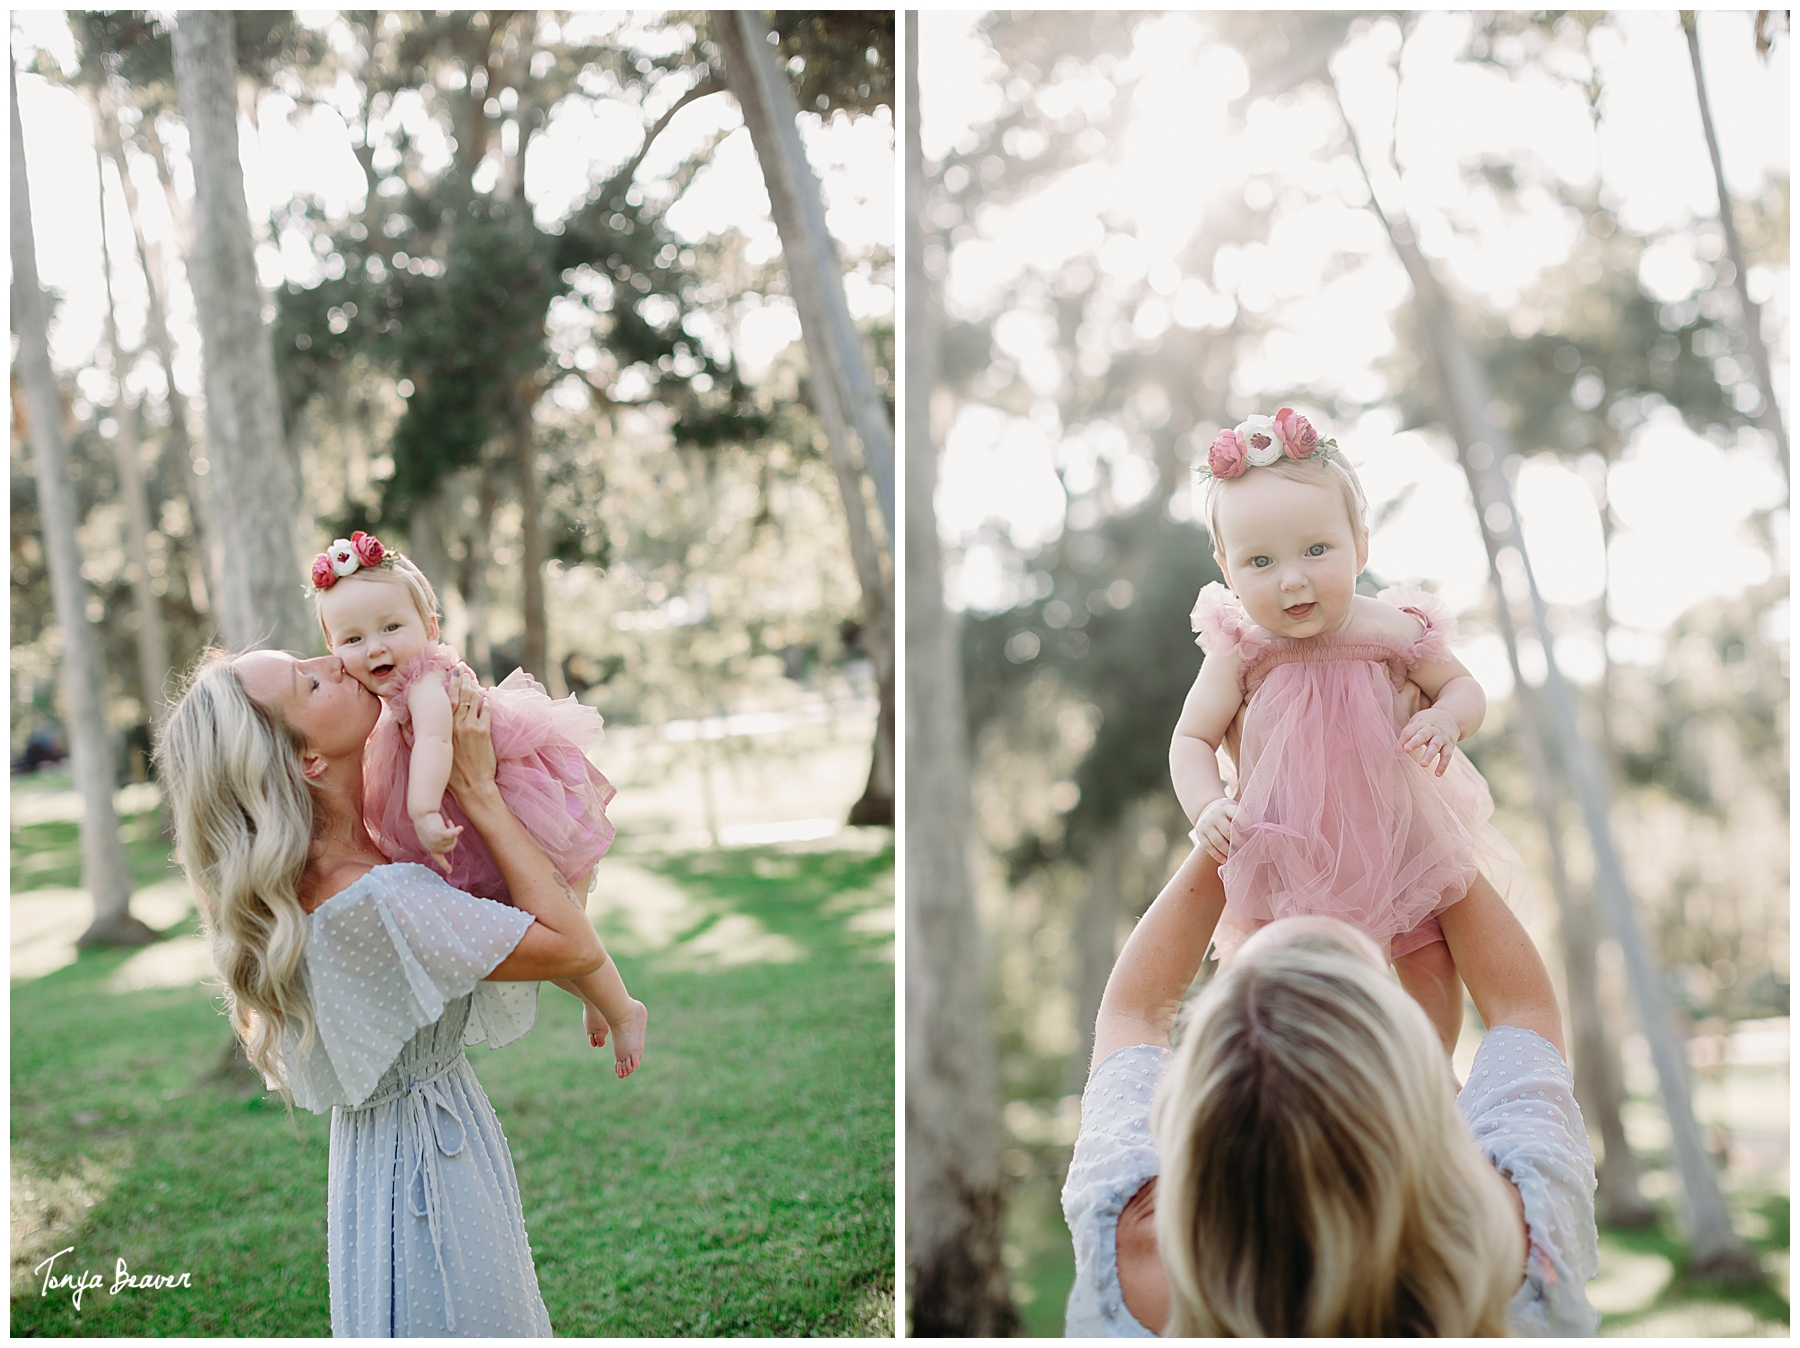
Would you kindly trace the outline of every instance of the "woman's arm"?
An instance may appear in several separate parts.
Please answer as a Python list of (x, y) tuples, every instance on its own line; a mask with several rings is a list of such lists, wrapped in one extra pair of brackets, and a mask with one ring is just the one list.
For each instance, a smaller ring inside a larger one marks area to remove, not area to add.
[(1090, 1070), (1119, 1048), (1140, 1044), (1166, 1044), (1181, 1003), (1199, 968), (1226, 900), (1216, 861), (1203, 847), (1194, 850), (1162, 890), (1136, 926), (1119, 957), (1105, 989), (1095, 1027), (1094, 1050)]
[(1528, 1029), (1541, 1035), (1567, 1060), (1561, 1013), (1546, 968), (1532, 940), (1488, 880), (1479, 876), (1466, 897), (1437, 914), (1450, 953), (1484, 1023), (1491, 1029), (1503, 1025)]
[(455, 677), (454, 751), (448, 787), (491, 851), (509, 887), (515, 906), (536, 919), (512, 951), (486, 977), (496, 982), (580, 977), (601, 968), (607, 958), (603, 945), (567, 883), (511, 813), (495, 784), (496, 762), (489, 733), (488, 710), (472, 680), (459, 672)]

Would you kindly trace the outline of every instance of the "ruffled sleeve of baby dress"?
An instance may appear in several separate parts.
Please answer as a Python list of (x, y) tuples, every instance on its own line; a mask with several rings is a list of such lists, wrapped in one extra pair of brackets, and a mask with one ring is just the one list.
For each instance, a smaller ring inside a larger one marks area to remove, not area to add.
[(282, 1052), (295, 1102), (315, 1113), (363, 1103), (414, 1033), (437, 1022), (451, 1001), (473, 993), (471, 1012), (463, 1043), (501, 1047), (523, 1036), (535, 1021), (538, 984), (482, 981), (516, 946), (534, 920), (530, 914), (456, 890), (423, 866), (408, 863), (379, 866), (314, 911), (302, 970), (317, 1029), (303, 1051), (297, 1031), (291, 1029)]
[(1450, 658), (1452, 645), (1457, 635), (1457, 621), (1446, 603), (1438, 596), (1420, 588), (1411, 586), (1389, 586), (1378, 593), (1377, 598), (1410, 615), (1420, 622), (1423, 631), (1406, 647), (1405, 660), (1409, 669), (1421, 663)]
[(1173, 1056), (1166, 1047), (1135, 1044), (1112, 1053), (1093, 1071), (1083, 1096), (1081, 1124), (1062, 1195), (1063, 1211), (1073, 1239), (1076, 1270), (1067, 1308), (1065, 1334), (1070, 1337), (1154, 1337), (1154, 1332), (1137, 1321), (1125, 1306), (1118, 1273), (1116, 1237), (1121, 1212), (1144, 1184), (1161, 1170), (1151, 1135), (1150, 1114), (1155, 1091)]
[(1520, 1191), (1529, 1232), (1525, 1279), (1508, 1304), (1508, 1321), (1516, 1334), (1538, 1337), (1594, 1336), (1600, 1316), (1587, 1300), (1584, 1286), (1598, 1272), (1594, 1159), (1574, 1093), (1572, 1074), (1555, 1048), (1534, 1032), (1516, 1027), (1496, 1027), (1483, 1038), (1458, 1103), (1482, 1151)]
[(1196, 635), (1196, 642), (1207, 656), (1237, 653), (1247, 662), (1267, 648), (1269, 634), (1250, 620), (1236, 594), (1221, 582), (1210, 582), (1200, 591), (1191, 615), (1191, 626)]
[(429, 674), (446, 674), (455, 670), (460, 662), (455, 651), (439, 642), (431, 642), (401, 670), (397, 684), (384, 698), (398, 724), (402, 727), (410, 726), (410, 711), (407, 704), (407, 695), (415, 682)]

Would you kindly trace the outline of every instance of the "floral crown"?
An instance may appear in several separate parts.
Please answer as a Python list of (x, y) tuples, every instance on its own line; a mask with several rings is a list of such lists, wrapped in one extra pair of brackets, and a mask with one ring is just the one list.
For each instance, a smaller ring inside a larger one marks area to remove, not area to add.
[(311, 567), (311, 586), (314, 591), (328, 590), (340, 580), (364, 568), (381, 567), (392, 570), (396, 557), (375, 538), (362, 531), (355, 531), (351, 538), (334, 540), (329, 550), (316, 556)]
[(1228, 479), (1242, 475), (1248, 467), (1269, 466), (1284, 457), (1297, 460), (1316, 458), (1327, 462), (1338, 447), (1334, 439), (1322, 439), (1307, 418), (1284, 406), (1274, 416), (1252, 415), (1235, 427), (1221, 430), (1209, 448), (1207, 465), (1196, 470), (1200, 478)]

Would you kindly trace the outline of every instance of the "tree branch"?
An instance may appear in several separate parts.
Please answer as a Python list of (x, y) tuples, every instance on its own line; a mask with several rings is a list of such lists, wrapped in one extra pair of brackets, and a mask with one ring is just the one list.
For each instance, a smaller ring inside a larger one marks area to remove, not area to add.
[(651, 126), (639, 151), (606, 182), (594, 199), (599, 205), (606, 205), (626, 189), (647, 155), (654, 141), (685, 106), (705, 96), (726, 91), (727, 86), (722, 77), (709, 74), (708, 78), (688, 91)]

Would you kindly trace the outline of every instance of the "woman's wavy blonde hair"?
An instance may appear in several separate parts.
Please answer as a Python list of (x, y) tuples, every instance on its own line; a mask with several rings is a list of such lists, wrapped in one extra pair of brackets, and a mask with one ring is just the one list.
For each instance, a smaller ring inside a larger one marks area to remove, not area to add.
[(154, 757), (172, 814), (180, 859), (195, 890), (215, 966), (225, 979), (229, 1017), (251, 1064), (291, 1099), (281, 1047), (289, 1030), (297, 1031), (302, 1052), (312, 1043), (315, 1024), (301, 969), (310, 927), (298, 893), (314, 829), (314, 799), (300, 762), (305, 740), (278, 715), (255, 702), (242, 687), (229, 653), (217, 649), (207, 651), (166, 719)]
[(1170, 1336), (1496, 1336), (1508, 1334), (1504, 1308), (1523, 1277), (1517, 1216), (1456, 1109), (1441, 1048), (1423, 1012), (1392, 979), (1327, 932), (1309, 932), (1222, 971), (1195, 1001), (1177, 1057), (1154, 1102), (1153, 1127), (1163, 1169), (1157, 1192), (1156, 1235), (1171, 1294)]

